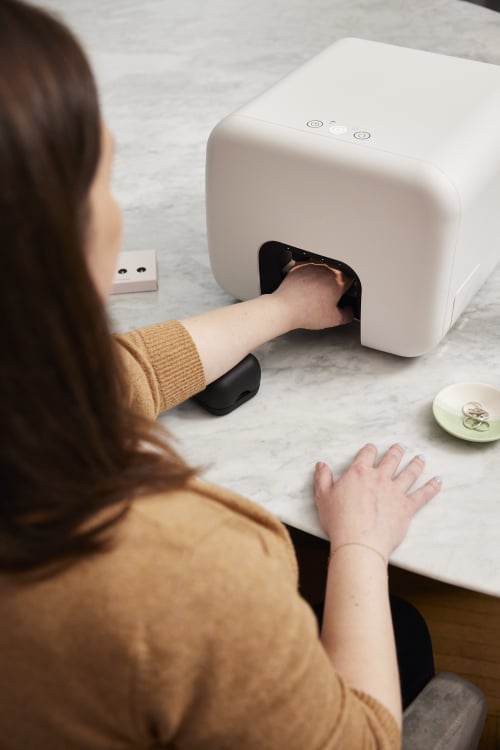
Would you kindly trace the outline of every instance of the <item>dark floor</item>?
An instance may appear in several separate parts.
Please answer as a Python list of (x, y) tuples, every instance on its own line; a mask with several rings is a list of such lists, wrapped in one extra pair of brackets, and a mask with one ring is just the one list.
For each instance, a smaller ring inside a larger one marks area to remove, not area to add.
[(500, 12), (500, 0), (466, 0), (475, 4), (481, 6)]

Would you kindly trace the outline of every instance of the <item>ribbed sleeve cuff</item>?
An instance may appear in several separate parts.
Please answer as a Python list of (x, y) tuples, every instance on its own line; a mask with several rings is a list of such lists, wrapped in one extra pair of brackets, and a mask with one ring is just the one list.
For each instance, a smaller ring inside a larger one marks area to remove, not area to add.
[(159, 411), (164, 411), (185, 400), (204, 389), (206, 385), (203, 366), (195, 345), (190, 335), (181, 323), (175, 320), (171, 320), (144, 327), (138, 330), (145, 347), (150, 364), (153, 369), (157, 381), (160, 397)]

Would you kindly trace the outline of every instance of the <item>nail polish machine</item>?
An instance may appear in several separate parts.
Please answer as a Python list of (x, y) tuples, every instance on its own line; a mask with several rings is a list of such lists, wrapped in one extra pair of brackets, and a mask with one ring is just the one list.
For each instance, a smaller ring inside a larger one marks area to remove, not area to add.
[(449, 330), (500, 259), (500, 66), (357, 39), (340, 40), (221, 122), (212, 130), (207, 147), (206, 190), (208, 244), (212, 270), (219, 285), (240, 300), (275, 290), (292, 260), (320, 260), (351, 274), (355, 280), (344, 301), (356, 307), (362, 345), (404, 356), (416, 356), (433, 349)]

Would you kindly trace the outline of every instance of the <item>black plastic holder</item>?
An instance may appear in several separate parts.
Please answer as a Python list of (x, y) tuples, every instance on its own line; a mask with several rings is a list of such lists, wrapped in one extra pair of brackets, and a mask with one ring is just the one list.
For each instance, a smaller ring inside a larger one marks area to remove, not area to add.
[(223, 416), (234, 410), (255, 396), (259, 389), (261, 378), (261, 370), (259, 362), (253, 354), (249, 354), (234, 367), (209, 385), (200, 393), (191, 398), (211, 414), (217, 416)]

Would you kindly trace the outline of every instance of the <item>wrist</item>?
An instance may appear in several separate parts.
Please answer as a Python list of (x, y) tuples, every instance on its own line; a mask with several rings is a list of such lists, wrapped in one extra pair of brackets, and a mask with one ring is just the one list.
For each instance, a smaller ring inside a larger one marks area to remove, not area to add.
[(270, 294), (262, 295), (263, 298), (266, 298), (266, 302), (279, 329), (277, 335), (281, 335), (297, 328), (301, 327), (298, 318), (297, 306), (284, 294), (279, 289)]
[(337, 553), (350, 548), (354, 550), (357, 548), (361, 550), (369, 552), (372, 556), (376, 555), (385, 566), (388, 567), (388, 557), (385, 556), (382, 551), (371, 545), (360, 542), (352, 541), (354, 542), (345, 542), (331, 547), (328, 559), (328, 566), (331, 562), (337, 554)]

